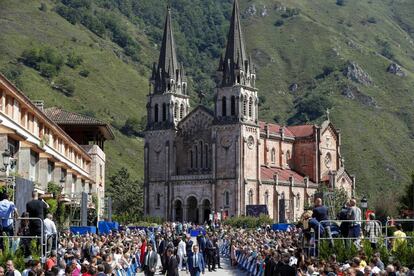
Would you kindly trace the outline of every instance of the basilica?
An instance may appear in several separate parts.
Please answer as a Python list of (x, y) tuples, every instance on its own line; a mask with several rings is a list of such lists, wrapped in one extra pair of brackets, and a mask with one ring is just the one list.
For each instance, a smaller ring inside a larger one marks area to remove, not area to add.
[(247, 207), (252, 206), (263, 205), (267, 207), (267, 212), (274, 221), (296, 221), (302, 213), (305, 207), (312, 203), (312, 199), (319, 185), (325, 185), (330, 188), (342, 186), (351, 196), (355, 186), (355, 179), (345, 170), (341, 149), (341, 132), (332, 125), (329, 118), (320, 125), (283, 126), (274, 123), (259, 121), (258, 92), (256, 85), (256, 72), (247, 52), (241, 26), (238, 2), (235, 0), (229, 29), (224, 57), (220, 59), (218, 69), (220, 80), (215, 92), (214, 110), (200, 104), (191, 110), (186, 75), (182, 65), (177, 58), (171, 20), (171, 10), (168, 9), (158, 63), (154, 65), (150, 82), (150, 92), (147, 99), (147, 127), (145, 133), (145, 148), (144, 211), (146, 215), (163, 217), (167, 220), (196, 222), (200, 223), (209, 219), (210, 214), (219, 212), (222, 216), (237, 216), (246, 214)]

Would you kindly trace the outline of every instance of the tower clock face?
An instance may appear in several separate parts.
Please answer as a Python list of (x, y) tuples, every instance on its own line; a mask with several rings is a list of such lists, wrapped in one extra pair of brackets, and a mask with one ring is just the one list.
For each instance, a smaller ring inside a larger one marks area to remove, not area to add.
[(229, 148), (231, 146), (232, 142), (231, 136), (227, 135), (223, 136), (220, 140), (220, 144), (225, 148)]
[(254, 145), (255, 141), (254, 142), (254, 138), (253, 136), (249, 136), (247, 140), (247, 144), (248, 148), (252, 149)]

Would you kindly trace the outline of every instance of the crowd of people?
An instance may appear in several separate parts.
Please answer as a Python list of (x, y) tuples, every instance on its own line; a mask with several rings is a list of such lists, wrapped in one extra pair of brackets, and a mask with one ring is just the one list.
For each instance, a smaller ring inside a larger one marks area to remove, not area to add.
[[(26, 256), (26, 269), (20, 273), (14, 266), (12, 260), (7, 261), (5, 268), (0, 267), (0, 275), (15, 276), (40, 276), (44, 275), (55, 276), (103, 276), (107, 275), (130, 276), (137, 274), (152, 275), (158, 274), (178, 276), (180, 271), (185, 271), (191, 275), (198, 275), (221, 269), (224, 257), (235, 272), (242, 271), (247, 274), (260, 276), (321, 275), (383, 275), (414, 276), (414, 272), (408, 268), (403, 266), (396, 260), (382, 260), (379, 251), (368, 258), (362, 249), (347, 262), (339, 262), (333, 253), (328, 260), (321, 260), (309, 253), (302, 245), (308, 231), (321, 231), (323, 235), (329, 239), (332, 235), (329, 225), (324, 224), (328, 211), (320, 199), (316, 199), (313, 211), (310, 215), (306, 216), (308, 227), (305, 222), (302, 227), (291, 226), (285, 231), (272, 230), (271, 225), (264, 225), (256, 229), (235, 228), (218, 222), (206, 224), (201, 226), (189, 223), (166, 223), (152, 229), (125, 228), (125, 230), (100, 235), (94, 234), (79, 235), (75, 233), (61, 232), (57, 248), (49, 253), (47, 258), (43, 263)], [(344, 231), (348, 230), (348, 235), (356, 239), (360, 237), (362, 230), (366, 232), (374, 251), (378, 242), (376, 233), (378, 225), (368, 222), (363, 229), (355, 224), (361, 214), (352, 200), (347, 207), (346, 216), (354, 219), (355, 223), (351, 220)], [(392, 250), (396, 250), (406, 242), (404, 232), (400, 229), (396, 232)], [(44, 221), (44, 230), (53, 235), (56, 230), (51, 216), (47, 215)], [(39, 229), (39, 225), (35, 224), (30, 225), (30, 220), (23, 228), (28, 234), (33, 233), (32, 226)], [(33, 198), (38, 201), (32, 207), (46, 208), (40, 199)], [(9, 216), (2, 220), (3, 227), (8, 225)], [(195, 232), (199, 233), (195, 238), (189, 234)]]

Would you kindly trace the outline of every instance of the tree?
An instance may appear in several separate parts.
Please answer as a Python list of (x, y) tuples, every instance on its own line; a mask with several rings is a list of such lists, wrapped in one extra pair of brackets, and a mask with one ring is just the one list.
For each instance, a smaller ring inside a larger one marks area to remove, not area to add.
[(111, 197), (113, 204), (112, 206), (114, 214), (123, 214), (130, 215), (134, 217), (138, 216), (142, 216), (143, 212), (143, 198), (142, 183), (139, 181), (131, 179), (128, 171), (126, 168), (122, 167), (118, 172), (113, 175), (109, 177), (110, 184), (107, 190), (107, 195)]

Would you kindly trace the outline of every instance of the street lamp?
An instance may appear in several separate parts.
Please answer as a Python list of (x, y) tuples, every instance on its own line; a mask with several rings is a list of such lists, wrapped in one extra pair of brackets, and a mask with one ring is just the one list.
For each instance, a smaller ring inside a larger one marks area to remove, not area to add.
[(363, 218), (365, 218), (365, 211), (367, 210), (368, 206), (368, 201), (366, 197), (364, 195), (363, 198), (361, 200), (361, 207), (363, 210)]
[(4, 149), (6, 150), (2, 153), (3, 161), (4, 168), (3, 169), (4, 171), (8, 171), (7, 170), (10, 164), (11, 154), (9, 149)]

